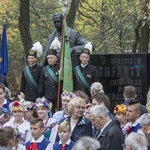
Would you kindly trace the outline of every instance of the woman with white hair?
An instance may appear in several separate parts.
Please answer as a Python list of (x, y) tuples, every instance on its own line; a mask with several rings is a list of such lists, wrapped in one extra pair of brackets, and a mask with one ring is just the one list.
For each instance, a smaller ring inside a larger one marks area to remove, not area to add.
[(146, 138), (144, 134), (143, 134), (132, 132), (132, 134), (131, 132), (125, 140), (125, 150), (148, 150), (148, 143)]
[(71, 99), (69, 103), (68, 104), (68, 110), (70, 114), (70, 116), (62, 120), (61, 122), (65, 121), (69, 122), (71, 126), (71, 130), (72, 134), (71, 136), (71, 140), (75, 142), (80, 138), (83, 136), (92, 136), (92, 125), (91, 121), (84, 116), (85, 106), (86, 105), (85, 100), (79, 97), (74, 97), (76, 98)]
[(99, 93), (104, 93), (103, 86), (100, 82), (96, 82), (92, 83), (92, 84), (90, 88), (91, 92), (91, 96), (93, 97), (95, 95)]
[(144, 132), (146, 137), (149, 144), (149, 150), (150, 148), (150, 113), (146, 113), (142, 115), (139, 120), (140, 120), (140, 124), (143, 132)]
[(96, 139), (86, 136), (81, 138), (75, 143), (75, 144), (73, 148), (71, 149), (74, 150), (96, 150), (100, 148), (100, 144), (99, 141), (96, 140)]

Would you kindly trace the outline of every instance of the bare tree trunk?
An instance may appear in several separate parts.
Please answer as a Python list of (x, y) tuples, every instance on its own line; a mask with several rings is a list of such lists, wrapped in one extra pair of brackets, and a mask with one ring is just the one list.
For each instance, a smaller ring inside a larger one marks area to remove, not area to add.
[(136, 53), (137, 47), (137, 46), (139, 43), (140, 36), (139, 33), (141, 25), (141, 19), (140, 21), (139, 19), (138, 24), (134, 30), (135, 32), (135, 40), (133, 46), (132, 53)]
[(67, 15), (66, 21), (68, 26), (72, 28), (74, 28), (75, 18), (78, 7), (79, 4), (81, 0), (72, 0), (71, 3), (70, 10), (69, 8), (69, 13)]
[(31, 48), (32, 44), (32, 40), (30, 32), (30, 15), (29, 4), (29, 0), (20, 0), (20, 15), (18, 19), (19, 21), (19, 28), (22, 41), (26, 57), (27, 59), (28, 53), (28, 52)]
[(149, 0), (143, 0), (143, 1), (141, 0), (142, 7), (141, 10), (143, 16), (142, 20), (143, 18), (143, 22), (141, 22), (145, 24), (142, 24), (140, 32), (139, 47), (139, 52), (146, 52), (147, 54), (149, 45), (150, 28), (149, 19), (148, 21), (149, 15), (149, 4), (150, 4)]
[(142, 27), (141, 28), (141, 34), (139, 44), (139, 52), (143, 52), (148, 53), (149, 40), (150, 32), (149, 24), (148, 23), (144, 23), (146, 24)]

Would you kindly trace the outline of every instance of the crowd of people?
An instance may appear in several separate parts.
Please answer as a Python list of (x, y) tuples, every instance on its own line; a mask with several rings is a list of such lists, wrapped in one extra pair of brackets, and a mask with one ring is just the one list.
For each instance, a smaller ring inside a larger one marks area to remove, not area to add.
[[(0, 103), (1, 107), (0, 122), (0, 149), (6, 148), (10, 149), (23, 150), (83, 150), (130, 150), (150, 150), (150, 113), (146, 112), (142, 113), (142, 107), (141, 103), (134, 98), (128, 96), (129, 104), (118, 104), (114, 109), (113, 113), (109, 111), (110, 105), (110, 101), (108, 97), (104, 93), (103, 86), (98, 82), (94, 82), (91, 86), (91, 94), (93, 94), (90, 102), (88, 95), (81, 91), (75, 91), (75, 93), (72, 93), (65, 91), (61, 94), (61, 101), (62, 105), (61, 110), (54, 113), (52, 113), (52, 103), (44, 97), (35, 99), (35, 102), (29, 101), (24, 100), (24, 94), (22, 93), (16, 98), (11, 101), (5, 98), (5, 86), (2, 84), (0, 84)], [(126, 102), (126, 96), (134, 94), (136, 88), (132, 86), (126, 86), (124, 89), (124, 96)], [(149, 93), (147, 96), (147, 107), (143, 106), (147, 112), (149, 105)]]
[(97, 77), (96, 67), (90, 64), (90, 50), (85, 46), (88, 42), (77, 32), (69, 28), (70, 36), (76, 35), (70, 44), (71, 44), (71, 52), (80, 53), (79, 59), (81, 63), (73, 68), (73, 81), (69, 81), (74, 83), (73, 92), (66, 91), (62, 91), (60, 100), (61, 104), (60, 110), (56, 111), (58, 91), (58, 81), (60, 65), (58, 59), (58, 49), (55, 49), (54, 40), (58, 42), (61, 38), (62, 20), (62, 15), (57, 13), (52, 17), (57, 30), (49, 36), (44, 58), (43, 67), (37, 64), (37, 49), (36, 47), (29, 51), (28, 60), (29, 65), (22, 69), (21, 86), (19, 93), (11, 93), (8, 89), (8, 85), (6, 80), (1, 80), (0, 87), (0, 150), (79, 150), (150, 150), (150, 91), (147, 95), (147, 102), (146, 106), (142, 105), (136, 98), (136, 88), (133, 86), (128, 86), (124, 87), (124, 92), (123, 94), (124, 100), (123, 104), (117, 104), (112, 112), (110, 109), (110, 100), (105, 93), (105, 90)]

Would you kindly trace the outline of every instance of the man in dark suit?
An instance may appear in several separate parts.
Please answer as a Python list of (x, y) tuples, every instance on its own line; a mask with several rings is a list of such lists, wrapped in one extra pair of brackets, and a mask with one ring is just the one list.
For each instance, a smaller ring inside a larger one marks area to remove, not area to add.
[(98, 81), (97, 75), (96, 72), (96, 67), (94, 66), (89, 63), (90, 57), (90, 50), (85, 48), (83, 49), (82, 50), (79, 58), (81, 62), (80, 65), (75, 66), (73, 69), (73, 75), (74, 87), (74, 91), (76, 90), (80, 90), (87, 94), (90, 98), (91, 94), (90, 91), (90, 87), (92, 83)]
[(99, 105), (104, 105), (108, 110), (108, 114), (110, 118), (110, 120), (111, 118), (113, 122), (114, 121), (116, 125), (120, 128), (120, 124), (116, 117), (109, 111), (110, 105), (110, 101), (108, 97), (108, 96), (103, 93), (99, 93), (95, 95), (92, 97), (92, 106)]
[(49, 100), (53, 104), (52, 109), (53, 114), (55, 111), (55, 109), (57, 105), (57, 99), (58, 83), (58, 79), (60, 66), (57, 62), (57, 51), (52, 49), (48, 51), (47, 56), (48, 65), (44, 67), (43, 68), (41, 74), (39, 86), (39, 95), (40, 97), (45, 96), (45, 98)]
[(25, 100), (35, 102), (35, 100), (39, 97), (38, 95), (39, 81), (42, 68), (42, 67), (37, 64), (37, 52), (34, 50), (30, 50), (29, 53), (28, 57), (28, 61), (29, 65), (24, 68), (22, 72), (21, 83), (21, 87), (20, 92), (24, 93), (25, 97)]
[(108, 110), (105, 106), (101, 105), (97, 105), (97, 106), (92, 107), (90, 111), (91, 115), (91, 119), (94, 125), (99, 129), (100, 129), (100, 132), (98, 132), (96, 137), (98, 141), (99, 141), (102, 148), (107, 148), (107, 150), (123, 150), (122, 144), (124, 143), (124, 137), (122, 132), (118, 127), (110, 118), (108, 114)]

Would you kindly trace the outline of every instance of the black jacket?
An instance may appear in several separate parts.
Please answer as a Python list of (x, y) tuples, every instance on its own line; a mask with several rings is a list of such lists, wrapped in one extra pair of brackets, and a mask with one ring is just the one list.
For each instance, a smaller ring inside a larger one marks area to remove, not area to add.
[[(49, 76), (51, 76), (45, 71), (46, 67), (43, 67), (41, 74), (39, 86), (39, 95), (40, 97), (45, 96), (45, 98), (49, 100), (53, 99), (57, 99), (58, 83), (55, 82), (50, 80)], [(58, 79), (58, 70), (60, 69), (60, 65), (58, 64), (56, 64), (52, 67), (51, 68), (52, 70), (57, 77)]]
[[(80, 64), (79, 66), (79, 70), (80, 69), (82, 74), (90, 86), (91, 86), (92, 83), (98, 81), (97, 75), (96, 72), (96, 67), (92, 65), (88, 64), (85, 68), (82, 68)], [(89, 96), (91, 96), (90, 93), (90, 92), (82, 82), (79, 82), (78, 78), (76, 77), (75, 72), (76, 71), (74, 67), (73, 69), (73, 75), (74, 87), (74, 91), (76, 90), (80, 90), (84, 92)]]
[(124, 143), (124, 137), (122, 132), (118, 127), (113, 121), (111, 121), (102, 132), (98, 138), (97, 140), (99, 141), (102, 148), (107, 148), (107, 150), (123, 150), (122, 144)]
[[(32, 87), (28, 82), (25, 76), (24, 71), (22, 71), (21, 83), (21, 87), (20, 91), (24, 93), (25, 95), (25, 100), (30, 101), (34, 101), (39, 97), (38, 94), (38, 89)], [(35, 65), (31, 67), (29, 65), (29, 69), (31, 74), (37, 83), (38, 85), (39, 83), (39, 81), (41, 73), (42, 67), (37, 64), (35, 64)]]

